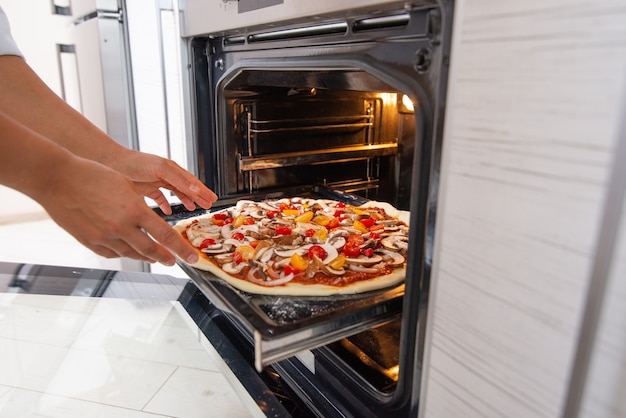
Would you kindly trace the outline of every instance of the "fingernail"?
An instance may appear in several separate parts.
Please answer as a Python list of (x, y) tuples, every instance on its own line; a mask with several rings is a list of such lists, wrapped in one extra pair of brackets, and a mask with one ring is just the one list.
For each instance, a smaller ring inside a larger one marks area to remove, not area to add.
[(198, 254), (194, 253), (192, 253), (186, 257), (186, 261), (191, 264), (198, 262), (199, 258)]

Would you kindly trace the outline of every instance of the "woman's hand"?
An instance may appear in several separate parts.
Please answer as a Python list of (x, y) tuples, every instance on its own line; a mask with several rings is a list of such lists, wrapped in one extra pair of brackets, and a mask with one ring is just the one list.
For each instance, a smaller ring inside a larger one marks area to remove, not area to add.
[(160, 188), (168, 189), (174, 193), (188, 210), (195, 210), (197, 205), (207, 210), (217, 199), (216, 195), (194, 176), (182, 168), (173, 161), (153, 155), (127, 149), (123, 149), (120, 155), (106, 164), (134, 181), (137, 189), (142, 195), (154, 200), (165, 214), (171, 214), (171, 208)]
[[(67, 163), (55, 173), (51, 173), (48, 189), (37, 196), (37, 200), (45, 207), (52, 219), (84, 245), (96, 253), (107, 258), (120, 257), (128, 257), (149, 262), (160, 262), (167, 265), (172, 265), (176, 262), (172, 252), (188, 262), (194, 263), (198, 258), (196, 251), (187, 241), (147, 206), (134, 184), (125, 176), (101, 164), (78, 157), (72, 156)], [(198, 195), (191, 193), (194, 198), (203, 201)]]

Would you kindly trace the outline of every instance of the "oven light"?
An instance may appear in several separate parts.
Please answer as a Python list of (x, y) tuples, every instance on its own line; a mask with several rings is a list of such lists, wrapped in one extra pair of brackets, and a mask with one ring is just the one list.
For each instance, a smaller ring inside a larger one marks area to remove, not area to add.
[(405, 94), (402, 97), (402, 103), (406, 110), (410, 112), (414, 112), (414, 105), (410, 98)]

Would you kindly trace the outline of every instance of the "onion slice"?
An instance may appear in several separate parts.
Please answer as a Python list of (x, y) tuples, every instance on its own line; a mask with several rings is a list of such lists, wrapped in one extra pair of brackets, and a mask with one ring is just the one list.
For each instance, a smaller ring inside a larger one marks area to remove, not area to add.
[(355, 271), (365, 273), (378, 273), (380, 269), (374, 268), (366, 267), (356, 264), (350, 264), (348, 268), (353, 271)]
[(285, 284), (289, 282), (294, 278), (293, 272), (288, 275), (275, 280), (269, 280), (267, 281), (256, 278), (255, 274), (259, 269), (257, 266), (248, 272), (246, 279), (251, 282), (262, 286), (271, 287)]

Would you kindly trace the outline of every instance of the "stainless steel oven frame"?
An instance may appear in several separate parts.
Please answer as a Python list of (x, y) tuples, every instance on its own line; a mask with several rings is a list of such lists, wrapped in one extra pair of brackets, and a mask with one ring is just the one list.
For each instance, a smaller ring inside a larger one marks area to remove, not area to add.
[[(423, 365), (437, 195), (453, 11), (453, 0), (367, 2), (368, 6), (325, 13), (242, 27), (214, 32), (210, 30), (186, 38), (188, 54), (188, 106), (189, 150), (200, 178), (222, 196), (219, 204), (227, 205), (241, 199), (259, 199), (284, 195), (324, 192), (324, 186), (317, 185), (256, 191), (252, 188), (233, 191), (226, 186), (221, 171), (225, 168), (221, 145), (230, 138), (229, 125), (222, 120), (227, 104), (223, 96), (230, 82), (244, 71), (259, 71), (348, 74), (359, 73), (377, 80), (399, 94), (406, 94), (415, 105), (413, 120), (415, 132), (409, 143), (398, 148), (410, 148), (410, 168), (395, 175), (406, 189), (407, 198), (391, 202), (410, 210), (409, 253), (405, 283), (402, 287), (343, 301), (326, 316), (299, 318), (294, 322), (272, 322), (271, 314), (258, 307), (262, 305), (272, 306), (280, 301), (246, 295), (229, 288), (203, 272), (184, 267), (198, 288), (208, 299), (210, 308), (198, 310), (199, 320), (205, 323), (204, 331), (212, 342), (223, 348), (221, 353), (225, 358), (236, 352), (233, 369), (264, 411), (268, 403), (261, 381), (269, 385), (277, 382), (282, 389), (276, 399), (289, 398), (290, 407), (267, 410), (269, 415), (320, 416), (417, 416)], [(332, 349), (332, 342), (391, 323), (398, 323), (399, 368), (394, 389), (388, 392), (379, 390)], [(349, 199), (361, 199), (359, 192), (331, 188), (331, 193), (339, 193)], [(239, 168), (250, 169), (256, 161), (239, 157)], [(187, 0), (187, 13), (197, 1)], [(288, 163), (299, 165), (298, 155)]]

